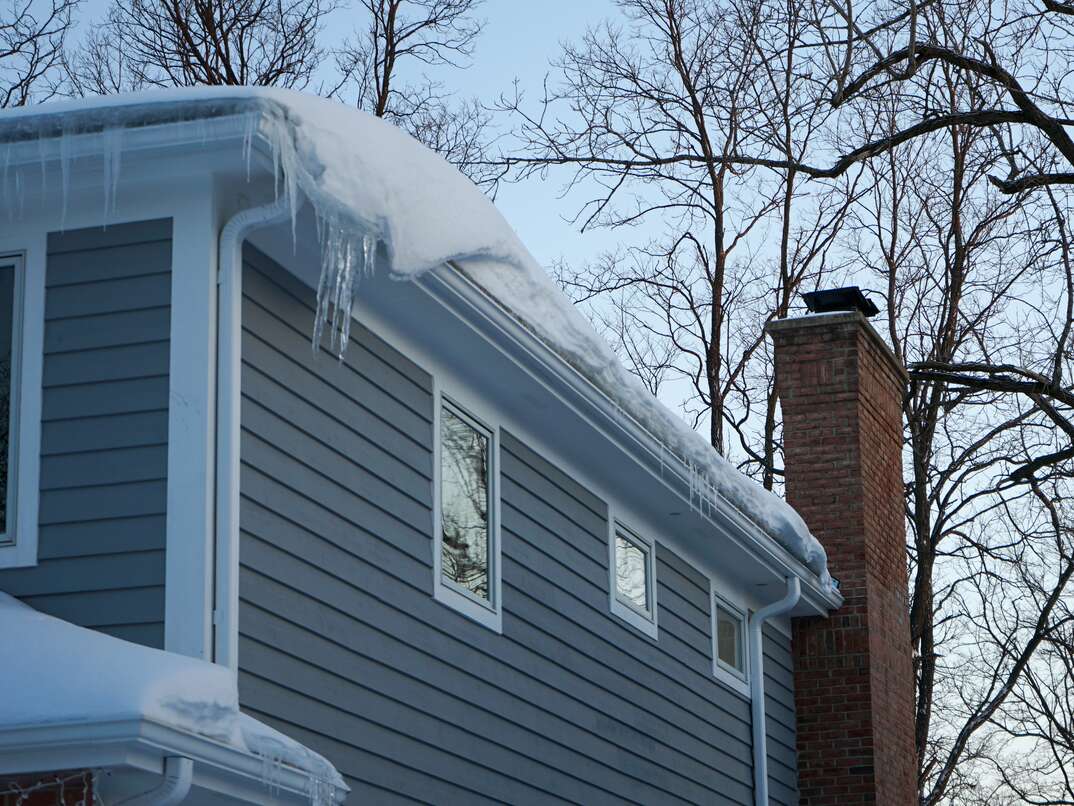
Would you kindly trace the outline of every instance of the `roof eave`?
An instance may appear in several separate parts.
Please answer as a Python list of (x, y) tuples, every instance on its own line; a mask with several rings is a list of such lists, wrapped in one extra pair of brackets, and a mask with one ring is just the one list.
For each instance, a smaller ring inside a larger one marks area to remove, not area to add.
[[(271, 783), (265, 780), (266, 760), (260, 756), (239, 750), (226, 744), (146, 719), (131, 718), (110, 720), (0, 726), (0, 775), (84, 769), (128, 770), (159, 775), (163, 773), (163, 759), (170, 756), (186, 757), (194, 761), (194, 787), (251, 803), (264, 803), (270, 784), (273, 799), (278, 802), (309, 803), (309, 774), (292, 767), (280, 764), (273, 768)], [(338, 790), (335, 802), (342, 802), (348, 791)]]
[[(647, 470), (654, 483), (663, 487), (687, 508), (691, 507), (690, 486), (690, 468), (678, 457), (665, 449), (656, 437), (624, 413), (597, 387), (528, 329), (504, 307), (463, 274), (457, 265), (449, 264), (451, 271), (432, 271), (419, 281), (419, 286), (440, 302), (489, 332), (500, 343), (506, 343), (525, 355), (527, 363), (541, 372), (543, 379), (554, 384), (558, 393), (576, 407), (583, 407), (587, 416), (609, 440), (616, 444)], [(818, 576), (768, 534), (745, 513), (721, 496), (721, 505), (717, 511), (701, 513), (713, 526), (743, 544), (755, 559), (779, 577), (796, 576), (802, 581), (802, 602), (817, 615), (825, 615), (843, 604), (843, 595), (822, 585)]]

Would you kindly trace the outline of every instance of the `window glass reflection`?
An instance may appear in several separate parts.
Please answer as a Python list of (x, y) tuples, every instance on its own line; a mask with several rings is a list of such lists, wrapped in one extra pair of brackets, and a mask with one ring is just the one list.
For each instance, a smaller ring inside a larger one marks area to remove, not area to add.
[(719, 660), (724, 664), (740, 672), (744, 671), (741, 641), (741, 619), (722, 607), (717, 606), (717, 651)]
[(489, 439), (446, 407), (442, 408), (440, 428), (441, 458), (442, 574), (445, 579), (467, 590), (481, 599), (489, 601), (489, 493), (488, 489)]
[(648, 589), (648, 560), (647, 551), (622, 535), (617, 534), (615, 540), (616, 580), (616, 592), (619, 599), (639, 611), (645, 613), (649, 612)]

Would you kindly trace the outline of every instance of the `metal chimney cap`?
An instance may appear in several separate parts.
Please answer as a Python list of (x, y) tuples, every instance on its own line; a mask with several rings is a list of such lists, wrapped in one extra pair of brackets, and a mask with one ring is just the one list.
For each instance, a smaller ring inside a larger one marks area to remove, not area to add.
[(867, 318), (877, 315), (880, 311), (875, 304), (865, 296), (859, 287), (854, 286), (809, 292), (801, 294), (810, 313), (821, 313), (858, 310)]

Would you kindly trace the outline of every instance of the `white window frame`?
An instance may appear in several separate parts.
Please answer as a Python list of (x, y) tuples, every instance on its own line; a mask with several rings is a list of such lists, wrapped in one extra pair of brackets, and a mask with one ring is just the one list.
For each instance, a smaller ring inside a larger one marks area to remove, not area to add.
[[(433, 548), (434, 598), (472, 620), (498, 633), (502, 633), (502, 612), (500, 500), (499, 470), (500, 464), (500, 435), (498, 425), (490, 425), (472, 414), (470, 408), (459, 402), (457, 396), (437, 391), (434, 415)], [(441, 463), (442, 459), (441, 434), (441, 413), (445, 405), (452, 413), (487, 437), (489, 446), (488, 490), (489, 498), (489, 544), (488, 553), (489, 601), (484, 600), (443, 578), (442, 561)]]
[[(613, 517), (609, 517), (608, 546), (609, 570), (609, 597), (611, 613), (654, 640), (658, 640), (658, 617), (656, 564), (655, 557), (655, 541), (645, 537)], [(642, 612), (618, 596), (616, 565), (616, 535), (621, 535), (644, 550), (646, 555), (646, 569), (648, 612)]]
[(37, 521), (41, 403), (41, 377), (44, 319), (44, 250), (9, 250), (0, 245), (0, 266), (14, 266), (15, 274), (13, 302), (11, 387), (9, 422), (9, 441), (6, 531), (0, 535), (0, 569), (37, 565), (38, 536)]
[[(749, 614), (747, 609), (729, 600), (710, 585), (711, 635), (713, 673), (716, 678), (747, 698), (751, 695), (749, 683), (750, 660), (749, 643)], [(717, 606), (738, 617), (740, 633), (740, 649), (742, 656), (743, 668), (741, 672), (720, 660), (718, 653)]]

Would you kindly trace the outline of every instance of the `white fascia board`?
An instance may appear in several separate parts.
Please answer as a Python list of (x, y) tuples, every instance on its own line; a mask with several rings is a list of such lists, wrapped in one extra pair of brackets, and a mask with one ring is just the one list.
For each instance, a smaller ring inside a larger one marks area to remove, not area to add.
[[(665, 449), (657, 439), (621, 411), (594, 385), (521, 324), (506, 310), (454, 267), (425, 275), (417, 284), (437, 301), (463, 318), (555, 394), (569, 407), (647, 471), (655, 485), (665, 489), (690, 509), (689, 467)], [(840, 593), (824, 589), (816, 575), (730, 502), (721, 497), (721, 505), (716, 513), (704, 512), (700, 515), (741, 546), (776, 577), (797, 576), (802, 582), (802, 599), (817, 615), (825, 615), (843, 604)]]
[[(239, 802), (254, 803), (309, 804), (309, 774), (282, 764), (271, 771), (271, 782), (265, 780), (266, 759), (213, 740), (144, 719), (123, 720), (19, 726), (0, 729), (0, 775), (85, 769), (107, 769), (114, 775), (126, 770), (161, 775), (165, 757), (174, 756), (190, 758), (194, 763), (193, 789), (222, 795)], [(341, 803), (348, 793), (343, 789), (336, 794), (336, 801)]]

